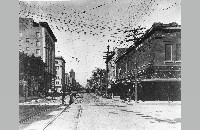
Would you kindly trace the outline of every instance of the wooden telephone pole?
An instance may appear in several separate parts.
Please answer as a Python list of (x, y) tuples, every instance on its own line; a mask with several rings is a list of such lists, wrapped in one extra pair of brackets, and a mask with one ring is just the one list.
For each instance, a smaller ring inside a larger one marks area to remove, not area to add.
[(108, 58), (110, 53), (113, 53), (109, 51), (110, 46), (108, 44), (107, 48), (107, 52), (102, 52), (107, 54), (105, 55), (107, 56), (103, 56), (103, 59), (106, 59), (106, 66), (107, 76), (107, 80), (106, 84), (107, 82), (106, 89), (106, 98), (107, 96), (108, 91), (107, 93), (108, 89), (108, 74), (109, 70), (108, 65)]

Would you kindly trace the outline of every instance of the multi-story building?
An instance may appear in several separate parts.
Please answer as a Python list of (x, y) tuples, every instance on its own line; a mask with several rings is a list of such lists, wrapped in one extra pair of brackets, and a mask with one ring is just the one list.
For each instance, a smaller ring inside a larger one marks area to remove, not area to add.
[(65, 73), (65, 81), (66, 89), (69, 90), (70, 78), (68, 73)]
[(116, 66), (115, 62), (117, 59), (119, 57), (125, 52), (127, 48), (115, 48), (113, 52), (113, 53), (110, 54), (107, 59), (105, 63), (108, 63), (108, 79), (110, 85), (111, 83), (116, 81)]
[(119, 90), (123, 91), (125, 94), (129, 90), (134, 91), (134, 86), (135, 82), (138, 82), (138, 98), (141, 100), (181, 100), (181, 26), (175, 23), (166, 24), (158, 23), (154, 23), (152, 27), (148, 30), (146, 32), (141, 38), (135, 42), (134, 46), (129, 47), (123, 55), (116, 60), (116, 66), (117, 74), (116, 75), (118, 83), (115, 87)]
[(49, 23), (44, 22), (40, 22), (38, 23), (34, 22), (32, 18), (19, 18), (19, 51), (22, 51), (30, 56), (30, 55), (34, 55), (37, 57), (41, 57), (43, 61), (46, 65), (44, 77), (43, 76), (45, 82), (44, 84), (47, 91), (53, 87), (54, 87), (55, 83), (54, 81), (55, 75), (55, 67), (54, 69), (55, 63), (55, 42), (57, 42), (57, 40), (51, 29), (48, 24)]
[(70, 73), (69, 71), (70, 75), (70, 83), (71, 87), (75, 87), (76, 86), (75, 73), (73, 69), (71, 69)]
[(59, 56), (60, 57), (55, 57), (55, 63), (56, 73), (55, 88), (58, 93), (61, 93), (61, 89), (62, 91), (66, 91), (65, 76), (65, 59), (64, 61), (63, 57)]

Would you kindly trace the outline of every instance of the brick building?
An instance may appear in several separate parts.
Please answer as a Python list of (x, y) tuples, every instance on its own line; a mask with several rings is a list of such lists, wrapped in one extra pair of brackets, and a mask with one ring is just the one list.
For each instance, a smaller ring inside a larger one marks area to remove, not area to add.
[(61, 93), (61, 89), (62, 91), (64, 88), (64, 92), (66, 90), (65, 77), (65, 63), (66, 63), (64, 59), (62, 58), (64, 57), (59, 56), (61, 57), (55, 57), (55, 61), (56, 75), (55, 86), (55, 90), (59, 93)]
[(32, 18), (19, 18), (19, 51), (22, 51), (30, 56), (30, 55), (34, 55), (37, 57), (41, 57), (43, 61), (46, 65), (44, 76), (45, 82), (44, 84), (47, 92), (50, 88), (54, 87), (55, 83), (54, 79), (55, 77), (55, 67), (54, 69), (55, 63), (55, 42), (57, 42), (57, 40), (49, 26), (48, 23), (44, 22), (40, 22), (38, 23), (34, 22)]
[(117, 93), (122, 93), (125, 97), (129, 90), (134, 94), (134, 84), (136, 79), (138, 83), (138, 96), (139, 100), (181, 100), (181, 26), (174, 23), (166, 24), (158, 23), (154, 23), (152, 27), (148, 30), (146, 32), (140, 39), (136, 41), (134, 45), (128, 48), (124, 54), (115, 61), (116, 65), (116, 72), (117, 84), (112, 89)]

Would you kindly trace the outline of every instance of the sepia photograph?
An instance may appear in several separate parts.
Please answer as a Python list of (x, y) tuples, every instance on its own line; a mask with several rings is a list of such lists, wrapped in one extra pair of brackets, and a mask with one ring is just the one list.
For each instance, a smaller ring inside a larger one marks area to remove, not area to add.
[(181, 0), (61, 0), (19, 0), (19, 104), (19, 130), (181, 130), (181, 26)]

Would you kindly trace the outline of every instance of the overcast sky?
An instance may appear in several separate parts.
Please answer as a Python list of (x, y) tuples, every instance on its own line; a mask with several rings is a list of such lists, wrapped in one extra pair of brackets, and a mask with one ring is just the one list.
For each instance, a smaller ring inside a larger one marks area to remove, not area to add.
[(83, 85), (85, 85), (95, 67), (106, 68), (105, 60), (103, 58), (103, 54), (106, 50), (106, 46), (110, 44), (111, 49), (117, 46), (126, 46), (126, 44), (119, 44), (124, 37), (121, 30), (130, 25), (133, 27), (136, 27), (140, 25), (149, 29), (154, 22), (158, 22), (167, 23), (176, 22), (181, 26), (181, 0), (81, 0), (49, 1), (35, 1), (31, 1), (19, 1), (19, 17), (33, 18), (35, 22), (48, 22), (48, 23), (57, 39), (56, 46), (56, 56), (63, 56), (66, 62), (66, 72), (68, 72), (73, 68), (76, 73), (76, 80)]

